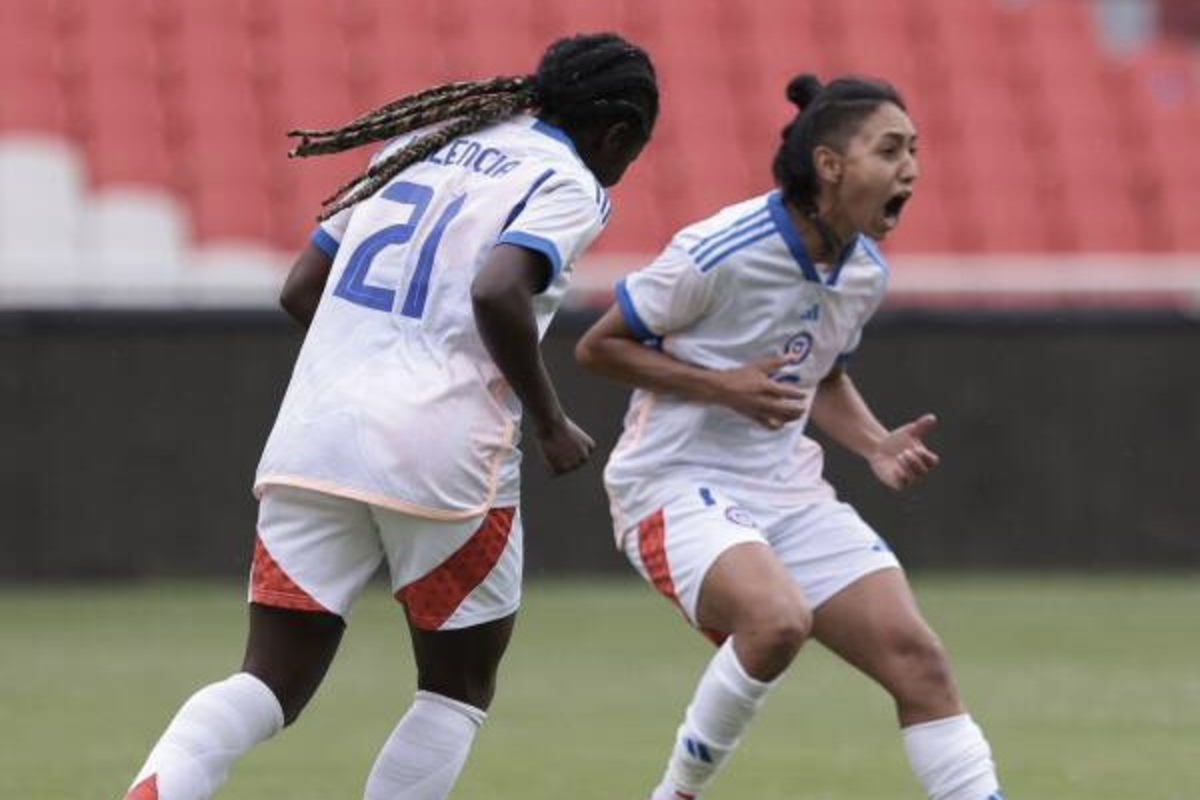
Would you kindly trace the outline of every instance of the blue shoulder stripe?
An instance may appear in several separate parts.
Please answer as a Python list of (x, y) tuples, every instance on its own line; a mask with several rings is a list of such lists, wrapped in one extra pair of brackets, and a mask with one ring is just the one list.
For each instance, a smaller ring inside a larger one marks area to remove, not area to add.
[(524, 209), (529, 200), (546, 181), (555, 174), (555, 170), (551, 168), (543, 172), (534, 182), (526, 193), (521, 199), (513, 208), (504, 223), (501, 230), (504, 231), (511, 225)]
[(703, 238), (689, 249), (688, 253), (695, 259), (703, 258), (705, 253), (720, 245), (723, 240), (727, 240), (746, 228), (755, 226), (763, 219), (768, 210), (764, 207), (743, 216), (717, 231)]
[(726, 247), (698, 264), (702, 272), (706, 272), (716, 266), (727, 257), (736, 252), (776, 233), (775, 225), (771, 224), (764, 228), (756, 228), (747, 232)]
[(722, 248), (730, 242), (742, 238), (747, 234), (758, 232), (773, 225), (771, 218), (764, 212), (763, 216), (757, 217), (739, 228), (717, 238), (692, 256), (698, 263), (704, 261), (714, 252)]

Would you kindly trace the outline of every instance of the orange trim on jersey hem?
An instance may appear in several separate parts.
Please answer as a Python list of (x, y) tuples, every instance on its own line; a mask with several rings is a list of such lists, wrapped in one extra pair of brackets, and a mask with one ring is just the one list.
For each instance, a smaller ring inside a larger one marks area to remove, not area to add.
[(394, 596), (407, 610), (410, 621), (419, 629), (432, 631), (440, 629), (472, 592), (483, 583), (499, 561), (508, 545), (516, 510), (514, 506), (491, 510), (479, 527), (463, 545), (430, 573), (398, 590)]
[(493, 504), (498, 486), (496, 479), (497, 465), (493, 470), (491, 481), (492, 486), (487, 497), (481, 505), (475, 508), (463, 511), (449, 511), (441, 509), (435, 509), (373, 493), (342, 486), (337, 484), (288, 475), (268, 475), (257, 481), (254, 488), (254, 495), (260, 500), (266, 487), (270, 485), (285, 485), (362, 502), (413, 516), (440, 521), (459, 521), (485, 515)]
[(313, 612), (333, 613), (317, 601), (293, 581), (271, 555), (262, 541), (261, 537), (256, 537), (255, 548), (251, 573), (251, 602), (270, 607)]
[(149, 776), (131, 789), (126, 795), (124, 800), (158, 800), (159, 796), (157, 785), (157, 772)]

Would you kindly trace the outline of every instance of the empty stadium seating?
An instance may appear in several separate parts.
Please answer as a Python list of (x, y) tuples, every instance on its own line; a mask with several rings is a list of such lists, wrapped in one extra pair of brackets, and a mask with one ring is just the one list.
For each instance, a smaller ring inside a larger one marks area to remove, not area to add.
[[(617, 29), (648, 47), (657, 61), (663, 88), (663, 114), (653, 145), (615, 194), (618, 210), (598, 252), (654, 252), (682, 224), (771, 185), (770, 160), (792, 110), (783, 100), (784, 85), (797, 72), (878, 74), (904, 90), (922, 134), (923, 184), (892, 247), (899, 252), (1194, 252), (1200, 250), (1200, 97), (1195, 58), (1180, 44), (1162, 40), (1127, 58), (1103, 50), (1085, 0), (910, 0), (905, 3), (687, 0), (247, 0), (25, 0), (0, 4), (0, 140), (41, 136), (74, 144), (80, 173), (32, 204), (107, 197), (96, 231), (129, 223), (156, 192), (175, 201), (175, 211), (145, 219), (155, 225), (182, 214), (182, 228), (150, 248), (172, 253), (185, 244), (250, 246), (289, 252), (302, 245), (322, 199), (358, 170), (368, 153), (304, 162), (288, 161), (285, 130), (299, 126), (335, 125), (387, 99), (437, 81), (529, 71), (550, 39), (579, 30)], [(29, 244), (16, 230), (32, 212), (19, 210), (23, 189), (4, 189), (6, 251)], [(2, 180), (24, 174), (9, 158)], [(138, 198), (129, 209), (112, 208), (122, 196)]]

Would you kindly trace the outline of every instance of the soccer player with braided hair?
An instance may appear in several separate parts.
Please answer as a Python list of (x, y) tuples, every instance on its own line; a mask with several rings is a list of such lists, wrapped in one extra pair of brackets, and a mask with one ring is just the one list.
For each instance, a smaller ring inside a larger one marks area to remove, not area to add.
[(126, 800), (203, 800), (218, 791), (234, 761), (296, 719), (321, 683), (340, 643), (350, 607), (380, 564), (386, 562), (394, 595), (405, 609), (417, 668), (417, 696), (384, 745), (366, 781), (366, 800), (443, 800), (452, 789), (493, 696), (498, 665), (508, 643), (520, 599), (522, 557), (518, 433), (523, 409), (550, 470), (557, 474), (577, 468), (588, 458), (594, 443), (563, 411), (542, 360), (538, 344), (562, 298), (575, 261), (605, 227), (611, 210), (605, 188), (616, 184), (650, 138), (658, 112), (657, 76), (646, 53), (614, 34), (565, 38), (548, 47), (534, 75), (445, 85), (395, 101), (338, 129), (298, 131), (294, 156), (312, 156), (387, 141), (365, 171), (330, 197), (314, 235), (287, 277), (280, 303), (309, 330), (256, 476), (259, 515), (249, 591), (249, 632), (242, 668), (228, 679), (202, 688), (182, 706), (134, 779)]
[(889, 430), (876, 418), (848, 375), (846, 363), (885, 292), (888, 270), (876, 243), (894, 229), (917, 181), (916, 132), (899, 94), (885, 82), (843, 77), (824, 85), (807, 74), (790, 83), (787, 95), (800, 109), (786, 129), (773, 166), (778, 190), (733, 205), (680, 231), (656, 261), (617, 284), (617, 302), (577, 344), (577, 357), (587, 366), (635, 388), (622, 436), (604, 471), (619, 545), (636, 569), (719, 647), (699, 682), (652, 800), (693, 800), (705, 790), (805, 641), (812, 637), (881, 685), (893, 698), (912, 770), (932, 800), (997, 800), (1001, 797), (990, 747), (961, 702), (943, 647), (920, 613), (899, 562), (886, 544), (824, 480), (822, 448), (804, 433), (808, 423), (865, 459), (881, 482), (898, 491), (922, 480), (939, 462), (924, 440), (937, 421), (929, 414)]

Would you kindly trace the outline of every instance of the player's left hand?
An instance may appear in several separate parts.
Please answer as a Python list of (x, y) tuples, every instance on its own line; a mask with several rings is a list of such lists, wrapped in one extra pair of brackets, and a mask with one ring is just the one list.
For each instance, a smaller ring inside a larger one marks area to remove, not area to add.
[(916, 420), (896, 428), (880, 441), (868, 458), (871, 467), (878, 479), (887, 486), (897, 491), (905, 489), (923, 479), (940, 461), (937, 454), (928, 449), (923, 440), (937, 426), (937, 418), (932, 414), (926, 414)]

